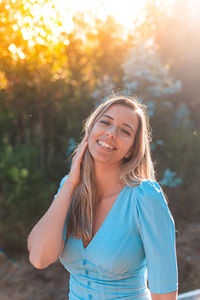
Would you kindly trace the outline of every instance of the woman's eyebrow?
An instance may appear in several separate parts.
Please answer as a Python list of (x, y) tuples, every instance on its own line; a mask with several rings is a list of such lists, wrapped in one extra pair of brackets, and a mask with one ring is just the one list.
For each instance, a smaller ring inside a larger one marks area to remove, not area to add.
[[(126, 123), (123, 123), (123, 125), (129, 128), (134, 132), (135, 132), (134, 128), (130, 125)], [(110, 116), (105, 114), (103, 115), (102, 116), (102, 117), (106, 117), (112, 120), (115, 120)]]
[(110, 116), (105, 114), (101, 116), (103, 117), (107, 117), (113, 120), (115, 120)]

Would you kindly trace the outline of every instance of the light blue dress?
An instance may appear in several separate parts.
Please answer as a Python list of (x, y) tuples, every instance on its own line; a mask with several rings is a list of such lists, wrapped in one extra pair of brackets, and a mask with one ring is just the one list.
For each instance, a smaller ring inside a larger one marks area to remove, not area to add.
[[(117, 198), (114, 204), (102, 225), (88, 246), (85, 249), (81, 239), (73, 238), (66, 240), (67, 218), (66, 220), (63, 232), (63, 238), (65, 241), (65, 245), (60, 261), (70, 273), (69, 294), (69, 299), (73, 300), (80, 299), (84, 300), (89, 299), (101, 300), (106, 299), (132, 299), (147, 300), (151, 299), (150, 292), (155, 293), (166, 293), (174, 291), (178, 288), (178, 278), (175, 239), (175, 226), (173, 218), (169, 209), (161, 188), (158, 183), (147, 180), (135, 187), (131, 187), (125, 186)], [(58, 192), (62, 188), (63, 182), (67, 179), (66, 175), (62, 180)]]

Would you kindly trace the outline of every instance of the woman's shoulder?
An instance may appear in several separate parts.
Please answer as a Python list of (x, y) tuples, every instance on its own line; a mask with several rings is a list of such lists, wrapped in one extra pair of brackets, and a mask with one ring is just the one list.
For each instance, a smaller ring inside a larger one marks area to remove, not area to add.
[(136, 186), (135, 187), (136, 191), (136, 195), (137, 203), (141, 204), (139, 205), (144, 205), (147, 207), (153, 203), (158, 204), (158, 203), (164, 206), (168, 205), (163, 192), (163, 191), (159, 183), (156, 181), (150, 180), (148, 179), (143, 181)]
[(152, 194), (157, 195), (161, 193), (162, 193), (162, 189), (158, 182), (157, 181), (153, 181), (153, 180), (148, 179), (143, 181), (138, 185), (139, 192), (140, 191), (142, 193), (148, 193)]
[(61, 180), (60, 185), (64, 185), (63, 184), (67, 179), (69, 175), (69, 174), (65, 175)]
[(55, 198), (62, 187), (64, 183), (67, 179), (69, 175), (68, 174), (66, 175), (62, 178), (60, 182), (59, 187), (56, 194), (54, 196), (54, 200)]
[(136, 189), (140, 192), (143, 193), (147, 192), (154, 193), (158, 193), (162, 192), (162, 189), (160, 185), (157, 181), (155, 181), (148, 179), (144, 179), (144, 180), (140, 182), (135, 182), (137, 181), (131, 182), (135, 184), (133, 186), (132, 184), (128, 187), (135, 189)]
[(169, 221), (174, 225), (174, 221), (170, 210), (164, 194), (160, 185), (158, 182), (150, 180), (145, 180), (137, 186), (136, 195), (135, 193), (134, 200), (135, 206), (137, 213), (137, 215), (139, 219), (144, 221), (148, 219), (150, 223), (151, 222), (156, 219), (159, 220), (161, 215), (163, 219), (165, 218)]

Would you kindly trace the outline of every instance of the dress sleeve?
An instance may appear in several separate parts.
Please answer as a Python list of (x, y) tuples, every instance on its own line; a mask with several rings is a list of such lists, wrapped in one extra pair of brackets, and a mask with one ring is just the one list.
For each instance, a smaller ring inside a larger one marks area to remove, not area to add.
[[(55, 199), (62, 187), (64, 182), (66, 181), (69, 175), (65, 175), (62, 179), (60, 183), (60, 185), (56, 194), (54, 195), (54, 199)], [(65, 241), (66, 240), (67, 226), (67, 216), (66, 218), (63, 231), (63, 240)]]
[(137, 221), (138, 229), (143, 245), (146, 258), (146, 262), (148, 275), (148, 282), (151, 293), (168, 293), (177, 290), (178, 286), (178, 276), (176, 252), (175, 235), (175, 224), (161, 188), (157, 182), (145, 181), (139, 187), (137, 195), (137, 215), (138, 217)]
[(54, 200), (55, 198), (58, 194), (62, 187), (64, 182), (65, 182), (69, 175), (65, 175), (62, 179), (60, 183), (60, 185), (57, 192), (54, 196)]

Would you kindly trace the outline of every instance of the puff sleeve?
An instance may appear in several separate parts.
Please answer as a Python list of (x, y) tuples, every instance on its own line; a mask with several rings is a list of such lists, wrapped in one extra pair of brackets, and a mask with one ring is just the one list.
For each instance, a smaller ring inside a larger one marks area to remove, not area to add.
[[(57, 192), (54, 196), (54, 200), (55, 199), (62, 187), (64, 183), (67, 179), (69, 175), (65, 175), (62, 179), (60, 183), (60, 185)], [(64, 242), (66, 240), (67, 226), (67, 216), (66, 218), (63, 231), (63, 238)]]
[(177, 290), (178, 286), (178, 277), (176, 253), (175, 234), (175, 224), (173, 218), (169, 209), (161, 188), (157, 182), (146, 181), (141, 184), (138, 190), (137, 197), (137, 212), (138, 220), (137, 218), (138, 229), (143, 245), (145, 253), (149, 287), (152, 293), (168, 293)]

